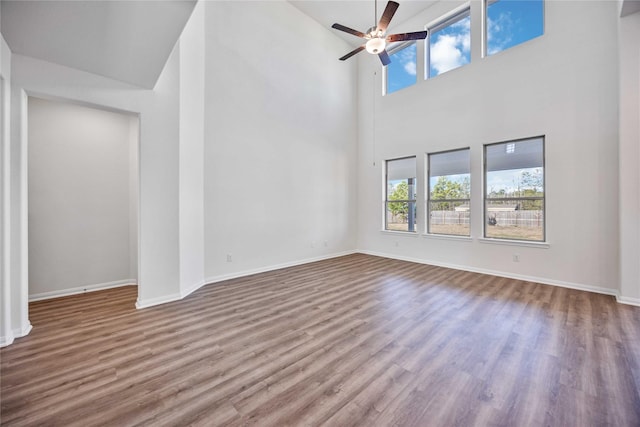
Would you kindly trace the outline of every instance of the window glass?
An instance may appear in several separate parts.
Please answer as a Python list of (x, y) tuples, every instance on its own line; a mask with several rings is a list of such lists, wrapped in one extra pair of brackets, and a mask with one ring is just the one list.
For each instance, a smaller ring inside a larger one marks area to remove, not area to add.
[(459, 14), (430, 29), (429, 34), (427, 61), (428, 77), (434, 77), (445, 72), (459, 67), (470, 62), (470, 26), (471, 22), (469, 9), (468, 9)]
[(432, 234), (440, 234), (470, 236), (470, 149), (463, 149), (448, 152), (429, 154), (428, 159), (429, 179), (428, 186), (429, 190), (428, 197), (428, 232)]
[(417, 79), (416, 72), (417, 47), (415, 41), (406, 45), (402, 45), (399, 49), (392, 50), (389, 56), (391, 61), (386, 67), (386, 93), (389, 94), (397, 91), (416, 83)]
[(416, 161), (415, 157), (409, 157), (400, 159), (390, 160), (386, 161), (386, 186), (385, 209), (385, 229), (393, 231), (407, 231), (412, 232), (416, 231)]
[(544, 154), (544, 137), (494, 144), (485, 146), (485, 237), (520, 240), (545, 241), (545, 220), (544, 213), (545, 209)]
[(486, 7), (486, 50), (488, 56), (530, 40), (543, 34), (544, 26), (543, 0), (488, 0)]

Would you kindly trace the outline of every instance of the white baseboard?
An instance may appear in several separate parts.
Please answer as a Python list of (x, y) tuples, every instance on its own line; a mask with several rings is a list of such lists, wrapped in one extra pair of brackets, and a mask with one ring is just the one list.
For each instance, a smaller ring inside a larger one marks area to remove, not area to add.
[(180, 292), (181, 298), (184, 298), (192, 293), (206, 284), (207, 283), (203, 280), (194, 284), (193, 284)]
[(182, 299), (181, 293), (169, 294), (171, 295), (162, 296), (145, 300), (138, 298), (135, 305), (137, 309), (148, 308), (154, 306), (171, 302), (178, 301)]
[(29, 296), (29, 300), (30, 302), (43, 300), (79, 294), (96, 291), (131, 285), (136, 285), (136, 279), (125, 279), (121, 280), (84, 286), (48, 292), (30, 295)]
[(630, 305), (635, 306), (639, 306), (640, 308), (640, 298), (627, 297), (625, 296), (618, 295), (617, 294), (616, 299), (618, 303)]
[(23, 328), (17, 328), (9, 331), (8, 336), (0, 336), (0, 348), (7, 346), (13, 343), (16, 338), (20, 338), (28, 335), (32, 329), (31, 323), (28, 320), (27, 323)]
[(355, 253), (358, 251), (352, 250), (330, 254), (317, 257), (309, 258), (263, 267), (215, 276), (211, 276), (204, 279), (206, 284), (211, 284), (228, 280), (247, 276), (271, 271), (310, 263), (350, 255)]
[(583, 284), (555, 280), (539, 277), (522, 275), (494, 270), (485, 269), (441, 262), (385, 253), (365, 250), (360, 250), (356, 252), (371, 255), (400, 260), (417, 263), (430, 265), (478, 273), (491, 275), (525, 281), (544, 284), (579, 290), (614, 296), (618, 297), (618, 291), (613, 289)]
[(27, 323), (23, 328), (13, 329), (13, 334), (15, 338), (20, 338), (28, 335), (31, 331), (33, 327), (32, 326), (29, 320)]
[(357, 251), (346, 251), (337, 253), (316, 257), (299, 260), (248, 270), (216, 276), (209, 277), (202, 281), (191, 285), (179, 293), (146, 300), (137, 299), (136, 308), (141, 309), (150, 307), (166, 303), (180, 300), (184, 298), (202, 287), (202, 286), (232, 279), (251, 275), (280, 269), (309, 263), (338, 257), (352, 254)]
[(8, 336), (0, 336), (0, 348), (5, 347), (13, 343), (15, 338), (12, 332), (10, 332), (6, 335)]

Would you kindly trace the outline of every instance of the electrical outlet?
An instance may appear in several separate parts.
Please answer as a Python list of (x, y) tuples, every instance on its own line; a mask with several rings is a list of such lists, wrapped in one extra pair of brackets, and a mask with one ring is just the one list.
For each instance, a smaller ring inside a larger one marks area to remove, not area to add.
[(512, 262), (519, 262), (520, 260), (520, 255), (518, 254), (513, 254), (512, 260), (514, 261)]
[(311, 241), (311, 248), (315, 248), (315, 241)]
[(227, 262), (232, 262), (232, 254), (227, 254), (227, 257), (226, 258)]
[(328, 247), (328, 241), (325, 240), (324, 243), (324, 247)]
[(399, 242), (397, 241), (395, 241), (395, 247), (399, 247)]

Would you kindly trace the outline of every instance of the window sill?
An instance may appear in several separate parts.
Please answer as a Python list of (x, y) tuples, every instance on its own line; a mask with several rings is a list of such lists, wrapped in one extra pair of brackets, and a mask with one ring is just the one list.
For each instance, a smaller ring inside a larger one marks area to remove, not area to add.
[(478, 238), (477, 240), (481, 243), (490, 244), (525, 247), (530, 247), (542, 249), (546, 249), (550, 248), (550, 244), (546, 242), (533, 242), (517, 240), (496, 239), (490, 238)]
[(416, 237), (420, 235), (416, 232), (400, 231), (384, 230), (380, 230), (381, 233), (386, 234), (397, 236), (401, 236)]
[(429, 239), (449, 240), (453, 241), (472, 242), (473, 238), (469, 236), (448, 235), (440, 234), (434, 234), (429, 233), (425, 234), (422, 234), (422, 237)]

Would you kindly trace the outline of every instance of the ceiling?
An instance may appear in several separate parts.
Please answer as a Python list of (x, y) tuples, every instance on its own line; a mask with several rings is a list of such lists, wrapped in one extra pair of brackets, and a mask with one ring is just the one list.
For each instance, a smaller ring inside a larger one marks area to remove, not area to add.
[(0, 28), (5, 40), (13, 53), (29, 56), (100, 75), (146, 88), (153, 88), (196, 3), (194, 0), (62, 1), (15, 1), (3, 0), (0, 4)]
[(622, 1), (621, 12), (621, 17), (627, 16), (640, 11), (640, 0), (624, 0)]
[[(289, 2), (304, 13), (312, 18), (354, 47), (362, 44), (362, 39), (340, 31), (330, 29), (332, 24), (338, 23), (359, 31), (364, 32), (377, 23), (374, 19), (374, 0), (352, 0), (348, 1), (340, 0), (289, 0)], [(398, 25), (406, 21), (437, 2), (437, 0), (396, 0), (400, 5), (389, 27), (388, 34), (394, 33), (393, 29)], [(377, 0), (378, 20), (387, 3), (387, 0)], [(415, 32), (424, 28), (414, 28)]]
[[(30, 1), (0, 0), (0, 30), (12, 52), (82, 70), (145, 88), (153, 88), (170, 54), (194, 8), (197, 0), (34, 0)], [(364, 32), (374, 24), (374, 0), (288, 0), (291, 4), (354, 47), (362, 43), (360, 38), (329, 28), (336, 22)], [(390, 25), (390, 33), (400, 24), (434, 4), (436, 0), (399, 0), (400, 5)], [(386, 0), (378, 0), (378, 18), (386, 5)]]

